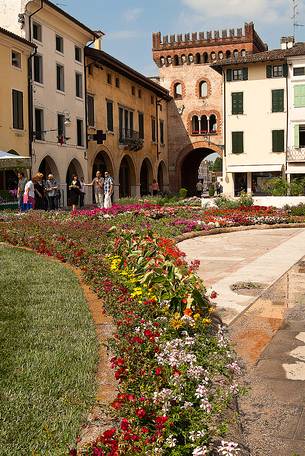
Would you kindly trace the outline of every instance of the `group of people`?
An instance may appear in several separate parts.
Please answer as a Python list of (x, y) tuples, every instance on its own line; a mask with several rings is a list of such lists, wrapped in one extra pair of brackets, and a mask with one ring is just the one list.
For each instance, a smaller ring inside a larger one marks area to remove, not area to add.
[(43, 210), (55, 210), (59, 208), (61, 194), (57, 183), (53, 175), (49, 174), (46, 181), (44, 179), (44, 175), (39, 172), (31, 179), (26, 179), (24, 172), (18, 172), (18, 186), (17, 190), (18, 206), (20, 210), (32, 209)]
[[(46, 181), (42, 173), (38, 173), (31, 179), (27, 179), (22, 171), (18, 175), (18, 187), (17, 191), (18, 205), (20, 210), (34, 209), (43, 210), (55, 210), (59, 209), (61, 193), (58, 185), (53, 175), (49, 174)], [(84, 206), (85, 190), (85, 186), (92, 186), (94, 190), (95, 202), (99, 208), (108, 208), (112, 207), (113, 179), (106, 171), (103, 178), (101, 171), (97, 171), (96, 176), (91, 183), (86, 184), (83, 177), (79, 178), (75, 173), (72, 177), (72, 180), (69, 186), (69, 192), (68, 199), (72, 207), (73, 212), (79, 204), (80, 209)]]
[[(201, 197), (204, 192), (204, 191), (208, 191), (208, 188), (204, 188), (203, 182), (200, 180), (199, 179), (196, 185), (196, 191), (197, 197)], [(220, 182), (218, 181), (217, 181), (215, 186), (216, 188), (216, 193), (218, 197), (223, 191), (223, 188)]]

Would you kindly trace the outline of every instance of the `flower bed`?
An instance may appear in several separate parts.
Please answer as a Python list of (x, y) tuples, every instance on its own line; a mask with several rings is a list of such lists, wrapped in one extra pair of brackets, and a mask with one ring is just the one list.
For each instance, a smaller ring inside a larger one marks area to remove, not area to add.
[[(221, 327), (202, 283), (195, 274), (196, 263), (188, 266), (181, 253), (171, 241), (150, 230), (144, 213), (159, 214), (160, 208), (140, 207), (135, 209), (140, 220), (135, 224), (135, 214), (132, 209), (129, 214), (116, 215), (115, 219), (100, 219), (101, 211), (89, 217), (82, 213), (72, 218), (68, 215), (30, 213), (19, 217), (8, 217), (0, 225), (1, 239), (16, 245), (24, 245), (46, 255), (51, 255), (80, 267), (88, 282), (103, 300), (107, 313), (113, 316), (118, 331), (110, 343), (113, 355), (112, 362), (115, 376), (119, 382), (119, 394), (113, 404), (116, 425), (107, 431), (89, 448), (83, 449), (83, 454), (105, 456), (146, 454), (157, 455), (233, 455), (238, 453), (234, 443), (223, 441), (227, 430), (226, 413), (228, 406), (239, 390), (233, 377), (239, 370)], [(152, 218), (153, 228), (162, 231), (169, 218), (168, 214), (159, 220)], [(177, 215), (170, 209), (170, 218)], [(71, 454), (76, 454), (76, 450), (71, 450)]]

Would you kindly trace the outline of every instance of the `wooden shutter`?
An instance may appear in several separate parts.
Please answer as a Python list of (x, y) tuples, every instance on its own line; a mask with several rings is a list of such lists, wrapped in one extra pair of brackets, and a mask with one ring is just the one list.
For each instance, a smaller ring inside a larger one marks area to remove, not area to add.
[(18, 91), (13, 89), (12, 93), (13, 121), (13, 128), (22, 130), (24, 129), (23, 112), (23, 92)]
[(243, 114), (243, 92), (234, 92), (236, 93), (232, 93), (232, 114)]
[(109, 101), (107, 101), (107, 130), (109, 131), (113, 131), (113, 103)]
[(299, 126), (298, 124), (294, 126), (294, 146), (295, 148), (299, 148)]
[(267, 65), (266, 68), (266, 77), (268, 78), (272, 78), (272, 67), (271, 65)]
[(305, 85), (296, 85), (294, 88), (294, 107), (305, 107)]
[(236, 153), (237, 154), (242, 153), (244, 152), (243, 137), (243, 132), (232, 132), (232, 153)]
[(284, 152), (284, 130), (273, 130), (272, 133), (272, 151), (275, 152)]
[(246, 67), (244, 68), (243, 69), (243, 80), (248, 80), (248, 68)]
[(278, 89), (276, 90), (272, 90), (272, 112), (283, 112), (284, 110), (284, 90), (282, 89)]
[(232, 81), (232, 69), (228, 69), (227, 72), (227, 80), (228, 82)]

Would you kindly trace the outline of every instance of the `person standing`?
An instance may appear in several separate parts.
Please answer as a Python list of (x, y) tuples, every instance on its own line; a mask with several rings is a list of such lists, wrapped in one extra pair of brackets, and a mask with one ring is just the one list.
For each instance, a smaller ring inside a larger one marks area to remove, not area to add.
[(159, 192), (159, 186), (157, 181), (155, 180), (157, 179), (153, 179), (152, 188), (152, 192), (153, 196), (157, 196)]
[(35, 209), (35, 197), (34, 184), (32, 180), (30, 178), (25, 185), (23, 199), (24, 207), (26, 207), (26, 209)]
[(43, 178), (43, 174), (41, 173), (37, 173), (33, 178), (34, 187), (35, 195), (35, 209), (39, 210), (43, 210), (45, 208), (44, 205), (44, 191)]
[(18, 175), (18, 186), (17, 190), (18, 206), (19, 210), (21, 210), (22, 209), (24, 192), (25, 190), (25, 186), (27, 182), (24, 172), (19, 172)]
[(47, 196), (48, 204), (48, 210), (55, 210), (55, 203), (56, 193), (58, 189), (58, 186), (56, 181), (53, 175), (50, 173), (46, 182), (45, 187), (45, 191)]
[(72, 204), (72, 211), (73, 213), (76, 209), (77, 204), (78, 206), (79, 200), (81, 185), (77, 175), (73, 175), (72, 180), (72, 181), (69, 187), (70, 195), (70, 200)]
[(80, 179), (80, 195), (79, 204), (80, 208), (84, 207), (85, 190), (85, 186), (84, 179), (82, 176)]
[(113, 193), (113, 180), (111, 176), (110, 176), (108, 172), (105, 172), (104, 185), (104, 208), (107, 209), (112, 207), (112, 204), (111, 197)]
[(201, 181), (199, 179), (196, 185), (196, 187), (197, 197), (201, 197), (203, 190), (203, 185)]
[(94, 178), (90, 184), (83, 184), (86, 186), (93, 186), (95, 199), (95, 203), (96, 203), (98, 208), (103, 208), (104, 188), (104, 180), (100, 171), (96, 171), (96, 177)]

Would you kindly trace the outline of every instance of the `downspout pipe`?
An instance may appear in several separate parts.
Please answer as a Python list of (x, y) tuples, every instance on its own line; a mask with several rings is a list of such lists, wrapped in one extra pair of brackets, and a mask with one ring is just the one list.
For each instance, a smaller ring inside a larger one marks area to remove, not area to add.
[(87, 152), (89, 144), (88, 137), (88, 122), (87, 115), (88, 117), (87, 97), (88, 93), (87, 92), (87, 69), (89, 65), (86, 65), (85, 48), (88, 48), (92, 46), (95, 42), (97, 38), (96, 37), (84, 47), (84, 53), (83, 57), (84, 69), (84, 80), (85, 100), (85, 117), (86, 135), (86, 139), (85, 143), (86, 147), (85, 159), (87, 159)]
[[(32, 61), (33, 57), (37, 54), (37, 46), (31, 54), (28, 59), (28, 114), (29, 120), (28, 118), (29, 128), (29, 155), (32, 159), (33, 153), (33, 96), (32, 72)], [(32, 42), (32, 17), (38, 13), (39, 11), (43, 9), (44, 4), (44, 0), (41, 0), (40, 7), (29, 15), (29, 23), (28, 21), (29, 29), (29, 41)], [(32, 168), (30, 171), (30, 176), (32, 173)]]

